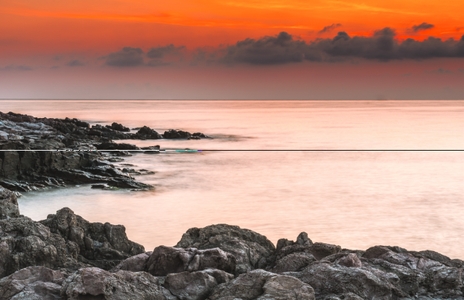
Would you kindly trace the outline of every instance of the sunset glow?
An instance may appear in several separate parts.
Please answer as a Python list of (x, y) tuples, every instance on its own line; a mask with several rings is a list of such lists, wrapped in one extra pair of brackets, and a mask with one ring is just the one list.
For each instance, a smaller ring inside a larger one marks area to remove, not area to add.
[[(424, 59), (447, 58), (454, 61), (445, 64), (453, 66), (456, 80), (462, 79), (463, 70), (464, 40), (459, 42), (464, 33), (464, 8), (461, 0), (446, 1), (446, 5), (432, 0), (418, 1), (414, 0), (404, 1), (395, 0), (387, 2), (378, 0), (348, 1), (317, 0), (312, 2), (298, 0), (290, 1), (233, 0), (227, 1), (206, 0), (192, 1), (179, 0), (169, 1), (96, 1), (85, 0), (77, 2), (44, 0), (39, 2), (24, 0), (3, 0), (0, 9), (0, 72), (15, 70), (41, 70), (77, 66), (85, 67), (126, 66), (126, 62), (111, 63), (118, 58), (134, 59), (139, 62), (136, 66), (169, 66), (174, 67), (199, 64), (225, 61), (231, 63), (267, 64), (270, 58), (280, 54), (269, 52), (273, 49), (264, 49), (265, 53), (258, 61), (244, 56), (265, 41), (271, 42), (282, 32), (288, 35), (287, 44), (299, 49), (281, 51), (296, 51), (291, 58), (280, 58), (271, 64), (278, 64), (299, 61), (338, 61), (343, 56), (387, 61), (393, 59)], [(380, 33), (399, 49), (397, 53), (369, 53), (373, 50), (366, 43), (375, 43)], [(350, 44), (329, 48), (327, 43), (340, 33), (351, 39)], [(242, 48), (234, 48), (236, 44), (247, 40), (255, 44)], [(157, 54), (156, 59), (144, 57), (152, 48)], [(9, 88), (8, 93), (0, 96), (9, 97), (17, 93)], [(141, 53), (123, 52), (127, 49), (140, 49)], [(403, 43), (410, 38), (414, 43)], [(205, 68), (197, 71), (204, 74)]]

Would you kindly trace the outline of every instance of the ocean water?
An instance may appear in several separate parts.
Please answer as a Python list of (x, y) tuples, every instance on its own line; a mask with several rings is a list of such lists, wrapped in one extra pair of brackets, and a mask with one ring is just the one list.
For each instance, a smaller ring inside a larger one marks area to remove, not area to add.
[[(159, 245), (175, 245), (188, 228), (221, 223), (231, 224), (257, 231), (276, 243), (279, 238), (293, 239), (304, 230), (313, 241), (337, 244), (345, 248), (364, 249), (374, 245), (397, 245), (410, 250), (435, 250), (451, 257), (464, 259), (464, 217), (464, 151), (448, 151), (464, 149), (464, 102), (455, 101), (75, 101), (0, 101), (0, 111), (10, 111), (44, 117), (70, 117), (105, 125), (115, 121), (131, 128), (146, 125), (161, 132), (170, 128), (206, 133), (214, 139), (172, 141), (164, 140), (142, 141), (126, 141), (143, 146), (159, 144), (163, 148), (186, 148), (208, 150), (228, 150), (185, 154), (169, 153), (156, 155), (138, 154), (126, 158), (124, 163), (155, 171), (153, 175), (138, 176), (137, 180), (155, 185), (155, 190), (144, 192), (94, 190), (87, 185), (24, 194), (19, 200), (21, 213), (38, 221), (66, 205), (87, 220), (125, 225), (129, 238), (144, 245), (148, 251)], [(233, 151), (229, 150), (261, 150), (257, 151)]]

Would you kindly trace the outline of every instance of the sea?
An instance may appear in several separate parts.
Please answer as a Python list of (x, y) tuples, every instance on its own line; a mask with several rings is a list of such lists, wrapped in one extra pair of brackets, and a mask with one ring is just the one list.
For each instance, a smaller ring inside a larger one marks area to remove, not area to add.
[(205, 133), (213, 139), (121, 141), (143, 146), (160, 145), (161, 149), (185, 149), (202, 150), (194, 153), (166, 152), (155, 155), (138, 153), (115, 165), (131, 164), (136, 169), (148, 169), (156, 173), (135, 177), (138, 181), (155, 185), (155, 189), (148, 191), (115, 190), (111, 191), (91, 189), (89, 184), (26, 193), (18, 200), (21, 213), (35, 220), (40, 220), (66, 206), (89, 221), (124, 225), (129, 239), (144, 245), (147, 251), (161, 245), (174, 246), (189, 228), (224, 223), (251, 229), (264, 235), (276, 244), (279, 238), (294, 240), (300, 232), (306, 232), (312, 241), (336, 244), (343, 248), (364, 250), (375, 245), (399, 246), (411, 250), (434, 250), (453, 258), (464, 259), (464, 106), (464, 101), (392, 101), (388, 100), (358, 101), (295, 101), (281, 100), (257, 101), (207, 100), (1, 100), (0, 110), (32, 115), (37, 117), (76, 118), (95, 124), (108, 125), (115, 121), (133, 129), (146, 125), (160, 132), (171, 129)]

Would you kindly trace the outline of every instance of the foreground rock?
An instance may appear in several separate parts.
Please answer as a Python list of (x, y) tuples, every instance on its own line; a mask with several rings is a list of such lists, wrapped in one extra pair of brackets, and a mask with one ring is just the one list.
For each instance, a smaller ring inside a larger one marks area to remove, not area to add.
[(222, 224), (189, 229), (175, 247), (160, 246), (149, 252), (145, 252), (142, 246), (127, 239), (124, 226), (89, 222), (76, 215), (68, 208), (64, 208), (39, 223), (19, 214), (15, 194), (0, 187), (0, 299), (157, 299), (168, 300), (181, 299), (208, 300), (231, 299), (327, 299), (464, 299), (463, 271), (464, 261), (450, 258), (430, 250), (417, 252), (390, 246), (374, 246), (364, 251), (343, 249), (336, 245), (314, 242), (303, 232), (293, 241), (285, 239), (279, 240), (276, 247), (265, 237), (255, 232), (235, 226)]

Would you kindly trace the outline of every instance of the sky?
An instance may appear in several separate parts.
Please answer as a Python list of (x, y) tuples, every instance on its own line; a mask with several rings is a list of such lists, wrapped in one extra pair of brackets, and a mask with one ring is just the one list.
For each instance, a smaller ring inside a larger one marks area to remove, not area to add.
[(117, 0), (80, 1), (36, 0), (0, 0), (0, 99), (380, 99), (464, 99), (464, 3), (460, 0), (439, 1), (433, 0), (358, 0), (354, 1), (320, 0), (220, 0), (145, 0), (141, 1)]

